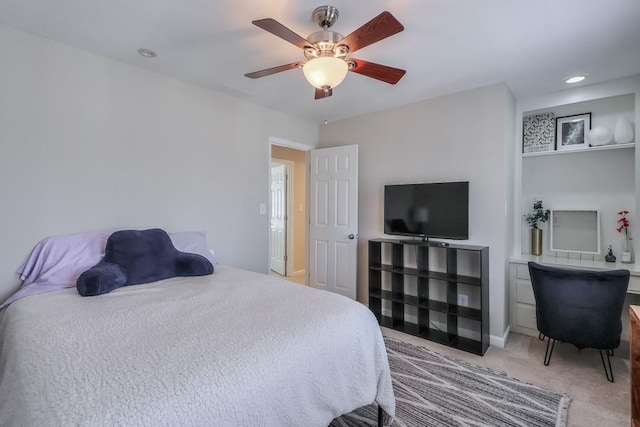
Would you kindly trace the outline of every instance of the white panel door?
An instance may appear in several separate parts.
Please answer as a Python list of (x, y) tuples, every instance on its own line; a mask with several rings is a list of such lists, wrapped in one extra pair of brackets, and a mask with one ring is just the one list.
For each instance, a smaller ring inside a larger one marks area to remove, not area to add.
[(271, 270), (281, 275), (286, 275), (286, 219), (286, 181), (287, 177), (286, 172), (286, 165), (283, 164), (273, 163), (271, 169), (271, 213), (270, 220), (271, 246)]
[(351, 145), (310, 151), (310, 234), (310, 249), (310, 286), (341, 294), (353, 299), (357, 300), (357, 240), (358, 226), (357, 222), (358, 176), (358, 145)]

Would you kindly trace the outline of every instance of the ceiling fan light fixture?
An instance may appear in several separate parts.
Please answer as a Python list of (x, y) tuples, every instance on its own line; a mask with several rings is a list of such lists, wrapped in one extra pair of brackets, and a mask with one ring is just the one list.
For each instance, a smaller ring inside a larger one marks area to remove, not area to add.
[(314, 58), (306, 62), (303, 67), (303, 72), (305, 77), (310, 84), (316, 88), (320, 89), (337, 87), (346, 77), (349, 67), (345, 61), (335, 57), (328, 56), (322, 57)]
[(315, 89), (314, 99), (325, 99), (332, 96), (333, 91), (345, 78), (349, 71), (390, 84), (396, 84), (406, 72), (405, 70), (356, 59), (347, 59), (347, 56), (363, 48), (405, 30), (402, 25), (389, 11), (384, 11), (355, 30), (345, 37), (334, 31), (330, 30), (338, 17), (337, 8), (330, 6), (320, 6), (314, 10), (313, 19), (322, 29), (309, 35), (306, 39), (272, 18), (265, 18), (252, 21), (254, 25), (302, 49), (307, 62), (299, 61), (245, 74), (245, 77), (256, 79), (296, 68), (302, 68), (305, 78)]

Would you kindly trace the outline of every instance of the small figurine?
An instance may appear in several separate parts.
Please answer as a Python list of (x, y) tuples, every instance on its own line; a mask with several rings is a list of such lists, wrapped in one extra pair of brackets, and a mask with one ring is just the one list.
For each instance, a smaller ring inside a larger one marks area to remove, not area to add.
[(606, 256), (605, 257), (605, 261), (608, 262), (615, 262), (616, 260), (616, 258), (612, 251), (612, 246), (610, 245), (608, 249), (608, 252)]

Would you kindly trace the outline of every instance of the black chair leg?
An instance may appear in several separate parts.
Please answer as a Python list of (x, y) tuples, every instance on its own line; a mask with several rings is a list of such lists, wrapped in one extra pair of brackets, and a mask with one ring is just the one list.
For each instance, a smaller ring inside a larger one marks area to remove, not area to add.
[(378, 407), (378, 419), (377, 426), (379, 427), (383, 427), (383, 424), (384, 412), (381, 406), (379, 404)]
[(543, 333), (540, 332), (539, 335), (539, 340), (544, 340), (545, 337)]
[[(549, 338), (547, 345), (546, 352), (545, 351), (544, 365), (547, 366), (549, 365), (551, 356), (555, 345), (556, 340)], [(550, 345), (551, 343), (551, 347), (550, 349)]]
[[(610, 356), (610, 351), (611, 353), (614, 351), (610, 350), (599, 350), (601, 359), (602, 361), (605, 372), (606, 377), (609, 382), (614, 382), (613, 374), (611, 365)], [(603, 352), (605, 352), (606, 356), (607, 363), (605, 363), (605, 359), (603, 355)]]

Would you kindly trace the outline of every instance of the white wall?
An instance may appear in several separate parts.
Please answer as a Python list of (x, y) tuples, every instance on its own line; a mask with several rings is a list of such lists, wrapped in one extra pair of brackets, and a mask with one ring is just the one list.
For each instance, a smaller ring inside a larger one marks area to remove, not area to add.
[(266, 273), (267, 259), (268, 217), (259, 215), (259, 203), (268, 204), (269, 156), (269, 136), (276, 137), (315, 146), (318, 140), (318, 124), (288, 116), (75, 49), (71, 47), (0, 25), (0, 200), (0, 302), (18, 287), (15, 271), (38, 241), (46, 236), (94, 230), (161, 227), (169, 231), (205, 230), (220, 262)]
[(490, 330), (492, 336), (502, 338), (508, 325), (508, 292), (506, 266), (511, 226), (508, 213), (512, 208), (513, 168), (509, 165), (513, 149), (514, 100), (506, 85), (498, 84), (329, 124), (320, 128), (320, 147), (353, 144), (359, 144), (359, 261), (358, 300), (367, 301), (368, 278), (367, 269), (367, 239), (383, 236), (383, 189), (385, 184), (466, 180), (470, 181), (470, 239), (464, 243), (490, 246)]

